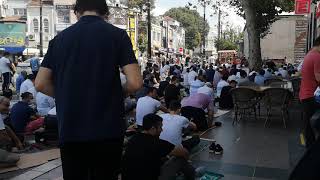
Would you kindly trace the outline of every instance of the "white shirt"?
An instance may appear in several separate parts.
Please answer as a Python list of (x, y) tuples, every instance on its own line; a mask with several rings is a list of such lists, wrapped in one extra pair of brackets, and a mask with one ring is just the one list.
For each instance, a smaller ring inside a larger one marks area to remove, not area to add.
[(9, 59), (5, 57), (2, 57), (0, 60), (0, 69), (1, 73), (4, 73), (11, 72), (11, 71), (8, 65), (9, 64), (11, 63)]
[(300, 72), (301, 72), (303, 65), (304, 61), (302, 61), (299, 65), (297, 69), (299, 73)]
[(287, 70), (281, 70), (280, 73), (283, 78), (288, 78), (289, 75)]
[(205, 94), (211, 97), (211, 98), (215, 97), (212, 95), (214, 94), (213, 89), (205, 85), (205, 86), (202, 87), (198, 89), (197, 93), (200, 93)]
[(232, 75), (228, 77), (228, 80), (229, 82), (233, 80), (235, 81), (237, 78), (235, 75)]
[(183, 81), (184, 85), (185, 86), (189, 86), (188, 77), (188, 73), (187, 73), (183, 74), (184, 83)]
[(220, 97), (222, 89), (224, 88), (222, 87), (229, 86), (229, 83), (224, 80), (220, 80), (217, 86), (217, 97)]
[(205, 84), (205, 83), (197, 79), (197, 80), (192, 82), (191, 84), (190, 82), (190, 96), (197, 93), (198, 89), (204, 86)]
[(30, 89), (34, 88), (34, 86), (33, 82), (29, 79), (25, 80), (21, 85), (20, 92), (20, 96), (22, 93), (29, 92)]
[(126, 77), (121, 71), (120, 74), (120, 78), (122, 87), (124, 87), (126, 85), (126, 81), (127, 81)]
[(0, 130), (5, 130), (5, 126), (3, 117), (0, 113)]
[(48, 115), (55, 116), (57, 115), (57, 111), (56, 107), (52, 108), (48, 113)]
[(170, 66), (169, 65), (165, 65), (165, 66), (161, 68), (160, 73), (162, 75), (166, 73), (170, 70)]
[(161, 114), (163, 115), (159, 115), (163, 118), (163, 124), (162, 128), (163, 130), (160, 135), (160, 139), (167, 141), (176, 146), (182, 145), (182, 134), (183, 128), (187, 128), (189, 126), (189, 122), (188, 119), (182, 116), (177, 115), (165, 114)]
[(56, 114), (56, 107), (55, 107), (49, 111), (48, 114), (48, 115), (52, 115), (55, 116)]
[(216, 71), (214, 76), (214, 80), (213, 85), (216, 87), (219, 82), (220, 81), (222, 76), (220, 72)]
[(161, 103), (157, 100), (149, 96), (144, 96), (146, 97), (139, 98), (137, 103), (136, 112), (136, 124), (142, 126), (143, 122), (143, 120), (144, 116), (149, 114), (154, 113), (158, 110), (161, 105)]
[(194, 80), (195, 82), (195, 78), (198, 76), (198, 72), (197, 74), (196, 72), (192, 70), (192, 71), (189, 72), (188, 77), (188, 83), (191, 84)]
[(55, 107), (55, 102), (53, 98), (44, 94), (40, 92), (38, 94), (37, 92), (36, 99), (36, 103), (38, 112), (41, 116), (45, 116), (49, 114), (48, 113), (51, 109)]
[(36, 91), (35, 87), (31, 87), (33, 88), (30, 88), (27, 92), (31, 93), (33, 96), (35, 100), (35, 96), (36, 97), (38, 92)]

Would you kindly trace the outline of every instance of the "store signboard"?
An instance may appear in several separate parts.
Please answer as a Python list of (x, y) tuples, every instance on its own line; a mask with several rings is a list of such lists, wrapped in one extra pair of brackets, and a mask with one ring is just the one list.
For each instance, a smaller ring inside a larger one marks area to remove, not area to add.
[(299, 15), (308, 14), (310, 13), (311, 5), (311, 0), (295, 0), (295, 14)]
[(127, 26), (128, 24), (128, 13), (126, 9), (117, 7), (109, 7), (109, 10), (110, 14), (108, 18), (108, 22), (116, 26)]
[(26, 25), (21, 23), (2, 23), (4, 24), (0, 24), (0, 47), (23, 47), (25, 46), (26, 32)]
[(63, 9), (70, 9), (68, 10), (73, 9), (74, 6), (72, 5), (56, 5), (56, 9), (58, 10)]

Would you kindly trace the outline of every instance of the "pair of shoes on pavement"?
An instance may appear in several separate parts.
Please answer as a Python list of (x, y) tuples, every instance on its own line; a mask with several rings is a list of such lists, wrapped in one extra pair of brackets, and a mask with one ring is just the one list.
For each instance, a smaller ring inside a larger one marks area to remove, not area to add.
[(220, 144), (215, 144), (214, 142), (210, 145), (209, 150), (210, 151), (208, 152), (213, 153), (216, 155), (222, 155), (223, 153), (223, 149)]

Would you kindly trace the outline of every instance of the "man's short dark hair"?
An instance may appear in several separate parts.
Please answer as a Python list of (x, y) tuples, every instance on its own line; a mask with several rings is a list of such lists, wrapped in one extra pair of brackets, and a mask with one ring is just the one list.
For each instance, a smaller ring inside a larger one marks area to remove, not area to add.
[(105, 0), (77, 0), (75, 5), (74, 7), (74, 11), (79, 13), (81, 14), (85, 12), (86, 11), (94, 11), (101, 16), (109, 15), (109, 10)]
[(240, 71), (240, 75), (242, 78), (246, 78), (247, 76), (247, 75), (246, 71), (242, 70)]
[(222, 76), (222, 80), (223, 80), (227, 81), (229, 77), (226, 73), (225, 75)]
[(180, 109), (181, 109), (181, 103), (178, 101), (174, 100), (170, 102), (169, 109), (172, 111), (176, 111)]
[(31, 94), (32, 95), (33, 94), (29, 92), (25, 92), (21, 94), (21, 98), (24, 99), (28, 98)]
[(235, 80), (231, 80), (230, 83), (230, 84), (233, 83), (237, 84), (239, 83)]
[(11, 54), (8, 52), (4, 52), (4, 56), (7, 56)]
[(197, 71), (197, 67), (195, 66), (191, 69), (193, 69), (193, 71)]
[(156, 89), (158, 88), (152, 87), (148, 87), (147, 92), (147, 94), (151, 93), (158, 90)]
[(161, 117), (155, 114), (149, 114), (145, 116), (144, 115), (143, 122), (143, 130), (146, 130), (147, 131), (151, 129), (152, 127), (157, 128), (158, 128), (160, 124), (163, 120)]
[(178, 78), (176, 76), (172, 76), (171, 81), (171, 82), (175, 82)]
[(320, 46), (320, 35), (319, 38), (318, 36), (314, 42), (314, 46)]
[(262, 76), (266, 75), (265, 74), (265, 69), (264, 71), (263, 69), (259, 71), (259, 74)]
[(34, 74), (29, 74), (28, 77), (28, 79), (33, 80), (37, 79), (36, 78)]
[(13, 91), (10, 89), (5, 89), (3, 92), (3, 96), (9, 99), (11, 99), (13, 95)]

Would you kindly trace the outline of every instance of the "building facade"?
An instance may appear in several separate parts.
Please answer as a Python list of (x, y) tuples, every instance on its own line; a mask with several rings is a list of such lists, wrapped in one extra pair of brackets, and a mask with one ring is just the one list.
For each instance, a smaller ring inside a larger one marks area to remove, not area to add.
[[(31, 53), (38, 53), (37, 50), (39, 48), (40, 44), (40, 6), (40, 1), (32, 0), (27, 5), (27, 33), (28, 45), (27, 54)], [(43, 46), (44, 52), (46, 52), (50, 40), (53, 39), (56, 34), (55, 27), (55, 10), (53, 5), (53, 1), (43, 1), (42, 8), (42, 26)]]
[[(162, 40), (162, 46), (160, 49), (166, 54), (168, 50), (170, 55), (178, 54), (183, 54), (183, 52), (185, 48), (185, 29), (181, 26), (180, 22), (179, 22), (172, 18), (167, 16), (163, 16), (165, 17), (160, 17), (160, 24), (162, 28), (162, 36), (161, 34)], [(182, 48), (182, 52), (180, 51)]]
[[(263, 38), (261, 38), (261, 55), (263, 60), (285, 60), (289, 63), (298, 63), (303, 60), (303, 58), (306, 52), (307, 42), (307, 30), (308, 26), (306, 17), (302, 15), (284, 15), (279, 17), (279, 20), (275, 21), (271, 26), (268, 34)], [(247, 31), (245, 29), (244, 38), (244, 55), (249, 58), (249, 44)]]
[(5, 8), (6, 6), (5, 12), (5, 16), (27, 16), (27, 5), (29, 1), (30, 0), (6, 0), (6, 3)]

